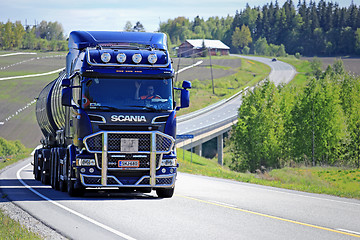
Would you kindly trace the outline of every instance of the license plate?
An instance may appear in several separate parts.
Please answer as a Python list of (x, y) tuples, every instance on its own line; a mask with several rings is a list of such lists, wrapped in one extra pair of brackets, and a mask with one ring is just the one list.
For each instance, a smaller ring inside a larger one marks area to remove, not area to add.
[(120, 145), (121, 152), (138, 152), (138, 146), (139, 140), (138, 139), (128, 138), (122, 138), (121, 141), (121, 147)]
[(139, 166), (139, 160), (119, 160), (118, 163), (118, 167), (123, 168), (138, 168)]

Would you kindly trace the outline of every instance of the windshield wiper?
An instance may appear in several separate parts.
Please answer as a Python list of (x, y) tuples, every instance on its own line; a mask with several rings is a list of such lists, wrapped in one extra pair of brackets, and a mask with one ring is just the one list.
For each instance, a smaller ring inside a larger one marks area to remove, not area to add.
[(89, 109), (99, 109), (113, 111), (123, 111), (123, 109), (116, 108), (116, 107), (109, 106), (105, 106), (101, 105), (103, 106), (96, 106)]
[(140, 108), (145, 110), (154, 111), (161, 111), (161, 109), (159, 109), (153, 106), (136, 105), (131, 105), (128, 107), (135, 107)]

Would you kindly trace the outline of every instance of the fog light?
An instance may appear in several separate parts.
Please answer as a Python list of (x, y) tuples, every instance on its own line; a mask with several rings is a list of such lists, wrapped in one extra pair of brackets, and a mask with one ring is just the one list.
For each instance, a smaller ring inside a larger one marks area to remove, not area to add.
[(166, 173), (166, 169), (165, 168), (161, 168), (163, 169), (161, 170), (164, 175)]
[(90, 168), (89, 171), (90, 173), (94, 173), (94, 169), (92, 168)]
[(171, 175), (174, 171), (174, 169), (172, 167), (170, 170)]
[(80, 171), (82, 173), (84, 173), (86, 171), (85, 168), (81, 168)]

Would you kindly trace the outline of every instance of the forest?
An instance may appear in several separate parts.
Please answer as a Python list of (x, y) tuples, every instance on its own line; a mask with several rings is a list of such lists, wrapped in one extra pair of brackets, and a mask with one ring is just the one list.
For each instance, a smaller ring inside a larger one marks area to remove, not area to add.
[(272, 2), (261, 7), (250, 7), (248, 4), (245, 9), (236, 11), (235, 16), (219, 17), (211, 17), (206, 20), (198, 16), (192, 21), (184, 17), (178, 17), (161, 23), (158, 31), (167, 33), (170, 39), (171, 45), (178, 45), (186, 39), (219, 39), (232, 48), (231, 51), (235, 53), (252, 53), (264, 55), (273, 55), (268, 52), (267, 48), (272, 45), (279, 46), (283, 45), (287, 53), (292, 54), (299, 54), (309, 56), (339, 55), (360, 54), (360, 8), (353, 3), (347, 7), (340, 7), (338, 3), (329, 2), (321, 0), (317, 3), (313, 1), (300, 0), (296, 5), (292, 0), (288, 0), (281, 6), (276, 2)]
[(326, 71), (322, 72), (320, 66), (315, 60), (312, 64), (312, 73), (307, 84), (302, 87), (288, 85), (276, 87), (273, 83), (266, 81), (252, 92), (248, 92), (243, 98), (243, 102), (239, 109), (238, 122), (233, 129), (230, 142), (232, 157), (231, 169), (238, 171), (254, 171), (263, 167), (267, 169), (304, 165), (309, 166), (325, 166), (360, 167), (360, 77), (346, 73), (342, 60), (337, 60), (333, 65), (328, 67)]
[(48, 51), (63, 51), (67, 50), (67, 42), (63, 34), (63, 28), (61, 24), (57, 22), (51, 22), (41, 21), (38, 25), (32, 26), (23, 26), (19, 20), (14, 23), (9, 21), (6, 23), (0, 23), (0, 49), (6, 50), (19, 49), (26, 49)]
[[(281, 7), (276, 0), (263, 6), (250, 7), (248, 4), (245, 9), (235, 11), (235, 16), (217, 16), (211, 17), (206, 20), (198, 16), (191, 20), (181, 16), (160, 23), (159, 31), (167, 34), (170, 46), (174, 47), (179, 45), (187, 39), (214, 39), (221, 40), (230, 47), (232, 53), (238, 53), (277, 56), (283, 56), (287, 53), (308, 56), (351, 55), (360, 54), (360, 8), (353, 3), (347, 7), (341, 7), (336, 2), (321, 0), (317, 3), (313, 1), (299, 0), (296, 5), (292, 0), (287, 0)], [(49, 22), (43, 21), (34, 26), (23, 26), (19, 20), (14, 23), (9, 21), (5, 23), (0, 23), (0, 48), (6, 50), (13, 49), (66, 50), (66, 43), (61, 24), (57, 22)], [(134, 27), (127, 21), (123, 31), (144, 31), (143, 25), (138, 21)]]

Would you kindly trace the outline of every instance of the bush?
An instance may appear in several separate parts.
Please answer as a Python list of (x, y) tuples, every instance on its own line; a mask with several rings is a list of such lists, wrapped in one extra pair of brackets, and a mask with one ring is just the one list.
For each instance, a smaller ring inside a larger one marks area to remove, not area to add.
[(14, 141), (8, 141), (3, 138), (0, 137), (0, 155), (1, 157), (5, 157), (20, 153), (23, 153), (26, 149), (24, 145), (18, 140)]

